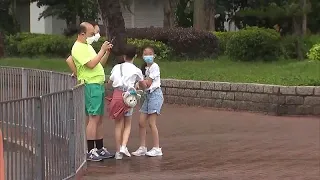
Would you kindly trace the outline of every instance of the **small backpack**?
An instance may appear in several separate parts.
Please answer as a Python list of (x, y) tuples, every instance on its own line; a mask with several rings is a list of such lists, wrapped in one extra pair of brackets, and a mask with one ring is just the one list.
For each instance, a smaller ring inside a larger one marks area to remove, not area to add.
[[(138, 90), (138, 91), (134, 88), (133, 87), (129, 87), (126, 92), (123, 92), (122, 94), (123, 100), (126, 105), (131, 108), (135, 107), (137, 105), (138, 101), (141, 97), (141, 95), (143, 92), (142, 90)], [(122, 65), (121, 63), (120, 68), (121, 78), (123, 77), (122, 68), (123, 63)]]

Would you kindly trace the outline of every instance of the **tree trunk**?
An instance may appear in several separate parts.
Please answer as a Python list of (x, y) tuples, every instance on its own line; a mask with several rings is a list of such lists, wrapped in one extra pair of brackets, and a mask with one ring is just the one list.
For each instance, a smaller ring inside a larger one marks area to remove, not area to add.
[(296, 42), (295, 42), (297, 57), (299, 60), (303, 60), (304, 59), (304, 55), (302, 51), (302, 25), (301, 16), (297, 16), (299, 17), (293, 17), (293, 24), (294, 34), (296, 38)]
[(194, 12), (193, 27), (198, 30), (205, 30), (205, 4), (204, 0), (198, 0), (194, 1)]
[(303, 0), (303, 10), (302, 25), (302, 34), (305, 35), (307, 34), (307, 13), (305, 11), (307, 4), (307, 0)]
[(215, 31), (215, 0), (206, 0), (205, 5), (205, 29), (209, 31)]
[[(103, 23), (106, 28), (108, 33), (107, 35), (109, 40), (115, 38), (113, 42), (114, 46), (112, 50), (112, 54), (116, 56), (121, 56), (123, 55), (125, 46), (127, 42), (124, 19), (122, 15), (121, 6), (119, 0), (98, 0), (98, 3)], [(121, 57), (117, 57), (118, 61), (122, 61), (124, 59)]]
[(3, 35), (1, 31), (0, 33), (0, 58), (4, 57), (4, 33)]
[(163, 27), (166, 28), (171, 28), (175, 26), (175, 11), (177, 7), (178, 1), (179, 0), (164, 0), (164, 18)]

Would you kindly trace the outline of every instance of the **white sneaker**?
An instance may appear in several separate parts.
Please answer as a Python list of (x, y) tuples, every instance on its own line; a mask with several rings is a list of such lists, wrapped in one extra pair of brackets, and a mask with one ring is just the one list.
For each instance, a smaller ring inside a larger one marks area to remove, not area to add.
[(121, 146), (120, 149), (120, 153), (121, 153), (129, 157), (131, 157), (131, 155), (128, 150), (126, 146)]
[(162, 156), (163, 155), (162, 150), (163, 149), (159, 148), (153, 147), (150, 151), (146, 152), (146, 155), (151, 157)]
[(115, 155), (115, 159), (117, 160), (121, 160), (123, 158), (123, 154), (119, 153), (121, 152), (116, 152)]
[(145, 156), (147, 151), (147, 148), (142, 146), (140, 147), (134, 152), (132, 152), (132, 155), (137, 156)]

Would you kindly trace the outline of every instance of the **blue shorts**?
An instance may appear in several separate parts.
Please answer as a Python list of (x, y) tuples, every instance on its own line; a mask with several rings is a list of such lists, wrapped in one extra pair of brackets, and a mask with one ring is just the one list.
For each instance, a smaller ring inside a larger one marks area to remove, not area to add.
[(159, 115), (160, 115), (161, 109), (164, 101), (163, 94), (161, 88), (157, 88), (152, 92), (146, 92), (145, 96), (144, 101), (141, 107), (140, 112), (146, 114), (152, 114), (156, 113)]

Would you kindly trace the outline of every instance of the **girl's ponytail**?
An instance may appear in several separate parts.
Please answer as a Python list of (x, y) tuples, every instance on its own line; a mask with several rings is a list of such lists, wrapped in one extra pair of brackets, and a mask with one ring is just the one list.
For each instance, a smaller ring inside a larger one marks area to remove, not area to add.
[(142, 74), (145, 76), (146, 74), (146, 70), (147, 64), (148, 63), (144, 62), (141, 67)]

